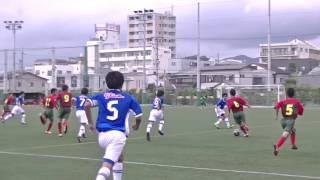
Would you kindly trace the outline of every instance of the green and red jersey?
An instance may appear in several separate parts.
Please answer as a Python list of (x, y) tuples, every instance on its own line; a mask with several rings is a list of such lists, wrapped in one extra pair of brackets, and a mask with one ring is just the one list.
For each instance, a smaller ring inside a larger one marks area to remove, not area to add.
[(288, 119), (296, 119), (300, 114), (300, 116), (303, 115), (304, 108), (300, 101), (294, 98), (288, 98), (286, 99), (281, 101), (276, 104), (275, 104), (274, 108), (277, 109), (281, 109), (281, 111), (283, 118)]
[(72, 104), (72, 94), (68, 92), (61, 92), (57, 97), (57, 101), (61, 102), (60, 103), (60, 107), (63, 108), (71, 108)]
[(13, 105), (14, 103), (14, 97), (13, 96), (9, 96), (5, 99), (4, 104), (7, 105)]
[(56, 99), (54, 95), (50, 95), (45, 98), (43, 103), (44, 107), (51, 109), (53, 109), (55, 107), (56, 103)]
[(247, 105), (246, 101), (243, 98), (239, 97), (232, 97), (226, 100), (227, 106), (227, 107), (232, 110), (233, 113), (238, 112), (243, 112), (243, 106)]

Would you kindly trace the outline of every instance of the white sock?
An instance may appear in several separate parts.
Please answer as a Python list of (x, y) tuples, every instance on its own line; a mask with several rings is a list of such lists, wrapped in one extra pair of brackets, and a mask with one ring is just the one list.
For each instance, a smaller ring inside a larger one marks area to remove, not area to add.
[(85, 133), (85, 129), (84, 125), (81, 124), (79, 129), (78, 136), (79, 137), (80, 137)]
[(161, 120), (159, 123), (159, 125), (158, 130), (162, 132), (164, 124), (164, 120)]
[(148, 133), (152, 132), (151, 131), (151, 130), (153, 123), (152, 122), (148, 122), (147, 128), (146, 131)]
[(25, 120), (26, 115), (24, 113), (23, 115), (22, 113), (20, 122), (22, 123), (26, 123)]
[(222, 119), (223, 118), (218, 118), (218, 120), (215, 124), (215, 125), (219, 125), (221, 123)]
[(113, 169), (113, 180), (122, 180), (123, 167), (123, 163), (122, 162), (118, 162), (114, 164)]
[(230, 128), (230, 123), (228, 119), (229, 118), (225, 118), (224, 120), (228, 128), (229, 126)]
[(110, 175), (110, 170), (106, 167), (101, 167), (99, 171), (98, 172), (97, 177), (96, 175), (96, 180), (107, 180), (107, 179)]

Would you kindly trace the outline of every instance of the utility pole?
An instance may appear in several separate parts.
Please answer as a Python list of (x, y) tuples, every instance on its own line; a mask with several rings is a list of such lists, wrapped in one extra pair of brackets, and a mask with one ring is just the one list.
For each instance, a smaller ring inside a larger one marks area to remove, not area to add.
[(21, 58), (19, 62), (20, 67), (20, 71), (23, 72), (24, 70), (24, 51), (22, 48), (21, 54)]
[(8, 74), (7, 70), (8, 66), (7, 68), (8, 56), (8, 51), (6, 48), (4, 51), (4, 81), (3, 79), (4, 85), (4, 93), (5, 93), (9, 92), (7, 91), (8, 89), (7, 84), (8, 86), (7, 80), (8, 82), (8, 78), (7, 74)]
[(270, 89), (271, 81), (271, 0), (268, 0), (268, 38), (267, 36), (268, 40), (268, 63), (267, 61), (268, 65), (267, 75), (267, 79), (268, 83), (267, 81), (268, 91), (272, 90)]
[(51, 84), (51, 88), (57, 87), (56, 86), (56, 69), (55, 54), (55, 49), (53, 46), (51, 50), (52, 52), (52, 57), (51, 61), (52, 69), (52, 74), (51, 78), (52, 76), (51, 82), (52, 80)]
[(146, 103), (146, 93), (147, 85), (146, 62), (146, 15), (149, 11), (151, 13), (153, 12), (152, 8), (151, 10), (143, 9), (145, 10), (134, 11), (135, 14), (139, 14), (139, 20), (142, 16), (143, 20), (143, 82), (144, 80), (143, 86), (142, 103)]
[(201, 88), (200, 81), (200, 4), (198, 1), (197, 5), (198, 9), (197, 18), (197, 96), (199, 102)]
[(13, 91), (16, 92), (16, 31), (22, 29), (22, 23), (23, 25), (24, 21), (4, 21), (5, 24), (7, 29), (12, 31), (13, 35), (13, 70), (12, 77)]

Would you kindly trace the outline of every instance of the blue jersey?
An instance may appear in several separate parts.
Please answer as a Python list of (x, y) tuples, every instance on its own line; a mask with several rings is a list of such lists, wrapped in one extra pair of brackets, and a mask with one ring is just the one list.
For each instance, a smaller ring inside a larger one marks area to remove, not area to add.
[(76, 107), (76, 110), (85, 110), (84, 105), (88, 98), (88, 97), (84, 95), (79, 95), (81, 96), (74, 97), (72, 98), (75, 103)]
[(14, 104), (19, 105), (23, 105), (24, 103), (24, 97), (23, 96), (19, 96), (17, 97), (16, 98), (16, 103)]
[(152, 109), (162, 109), (163, 99), (163, 97), (155, 97), (152, 103)]
[(131, 96), (118, 90), (109, 90), (104, 93), (98, 94), (88, 99), (90, 100), (94, 106), (98, 106), (99, 108), (98, 116), (96, 122), (96, 128), (98, 132), (104, 132), (112, 130), (116, 130), (124, 132), (126, 131), (126, 127), (125, 127), (127, 116), (130, 110), (132, 110), (136, 117), (142, 116), (142, 111), (140, 106), (136, 100)]
[(216, 104), (217, 107), (223, 110), (226, 105), (226, 101), (223, 99), (219, 99)]

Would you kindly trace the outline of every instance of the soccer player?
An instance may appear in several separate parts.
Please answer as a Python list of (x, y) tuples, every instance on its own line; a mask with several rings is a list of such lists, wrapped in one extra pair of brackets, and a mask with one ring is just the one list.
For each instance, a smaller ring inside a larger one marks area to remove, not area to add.
[(14, 98), (13, 94), (10, 93), (5, 99), (4, 102), (3, 110), (1, 114), (1, 117), (0, 118), (2, 119), (7, 115), (11, 113), (11, 110), (14, 103)]
[(56, 95), (57, 89), (53, 88), (52, 88), (50, 92), (50, 95), (45, 98), (43, 102), (43, 106), (45, 109), (45, 111), (41, 114), (40, 115), (40, 120), (43, 125), (45, 125), (48, 119), (50, 121), (46, 130), (45, 131), (46, 134), (52, 134), (51, 129), (53, 124), (54, 118), (54, 108), (58, 108), (56, 106)]
[(200, 105), (203, 109), (207, 104), (206, 102), (207, 100), (207, 96), (201, 96), (200, 99)]
[(80, 125), (77, 137), (78, 142), (80, 143), (82, 140), (82, 138), (86, 138), (86, 126), (88, 125), (88, 121), (85, 110), (85, 105), (84, 107), (86, 100), (87, 102), (88, 97), (87, 97), (89, 90), (86, 88), (82, 88), (80, 96), (74, 97), (72, 99), (75, 104), (76, 108), (76, 116), (79, 121)]
[(231, 97), (230, 98), (226, 100), (228, 109), (228, 116), (229, 118), (230, 114), (232, 110), (234, 121), (239, 125), (240, 129), (243, 133), (244, 137), (248, 137), (249, 136), (248, 132), (249, 130), (246, 120), (243, 108), (245, 106), (250, 107), (244, 99), (238, 96), (236, 98), (236, 91), (235, 89), (231, 89), (230, 92)]
[(146, 137), (149, 142), (150, 140), (150, 134), (153, 124), (157, 121), (159, 121), (158, 132), (159, 134), (163, 136), (164, 135), (163, 131), (164, 121), (164, 116), (162, 108), (164, 91), (160, 90), (158, 90), (156, 96), (153, 101), (152, 105), (152, 109), (150, 112), (149, 117), (149, 121), (147, 125), (146, 132)]
[[(123, 74), (117, 71), (111, 71), (106, 76), (106, 83), (109, 89), (106, 92), (98, 94), (89, 99), (90, 103), (86, 103), (86, 107), (98, 106), (99, 108), (98, 116), (96, 122), (96, 129), (99, 133), (98, 142), (101, 148), (105, 149), (105, 152), (102, 165), (97, 174), (96, 180), (106, 180), (110, 175), (111, 170), (113, 170), (113, 180), (121, 180), (122, 176), (123, 165), (122, 163), (123, 159), (122, 152), (125, 145), (126, 139), (126, 133), (125, 135), (126, 128), (125, 126), (128, 113), (131, 109), (135, 114), (136, 120), (135, 125), (132, 126), (133, 130), (138, 130), (141, 122), (142, 112), (141, 108), (137, 101), (131, 96), (120, 91), (124, 82), (124, 78)], [(92, 120), (90, 110), (89, 108), (86, 108), (87, 117), (90, 125), (92, 125)]]
[(291, 147), (292, 149), (297, 150), (298, 148), (295, 143), (296, 133), (295, 125), (295, 121), (297, 117), (303, 115), (304, 108), (300, 101), (294, 98), (294, 96), (295, 92), (293, 88), (288, 88), (286, 92), (288, 98), (284, 100), (277, 103), (274, 107), (276, 110), (276, 119), (277, 121), (279, 112), (280, 108), (283, 118), (281, 121), (282, 129), (283, 127), (284, 131), (281, 136), (277, 141), (277, 142), (274, 146), (274, 155), (277, 156), (280, 148), (285, 142), (286, 140), (289, 136), (290, 134)]
[(225, 112), (224, 109), (226, 105), (226, 100), (228, 96), (227, 93), (223, 93), (222, 96), (222, 98), (218, 100), (215, 106), (215, 111), (217, 116), (217, 120), (218, 119), (216, 123), (214, 124), (217, 129), (220, 129), (220, 126), (219, 126), (222, 121), (224, 121), (227, 127), (227, 128), (231, 128), (232, 126), (229, 121), (228, 117), (225, 116)]
[(11, 112), (4, 116), (2, 122), (5, 122), (6, 121), (18, 114), (21, 116), (20, 118), (20, 122), (23, 126), (24, 125), (26, 124), (25, 119), (26, 116), (25, 113), (24, 109), (22, 107), (24, 104), (24, 92), (22, 91), (16, 96), (15, 103), (15, 104), (12, 109)]
[(57, 102), (58, 100), (60, 104), (59, 111), (59, 121), (57, 125), (58, 129), (58, 136), (61, 137), (62, 137), (62, 122), (63, 124), (64, 134), (66, 134), (68, 129), (68, 120), (71, 112), (72, 100), (72, 95), (69, 91), (68, 92), (69, 88), (67, 85), (63, 85), (62, 87), (62, 91), (58, 94), (57, 98)]

